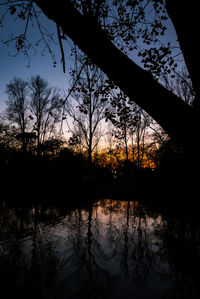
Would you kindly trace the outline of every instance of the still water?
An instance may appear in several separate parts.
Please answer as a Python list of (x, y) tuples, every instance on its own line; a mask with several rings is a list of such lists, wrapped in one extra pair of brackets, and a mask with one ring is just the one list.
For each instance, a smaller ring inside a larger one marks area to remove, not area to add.
[(0, 205), (0, 286), (1, 298), (41, 298), (45, 299), (78, 298), (125, 298), (144, 299), (167, 298), (200, 298), (200, 276), (199, 272), (200, 252), (200, 229), (199, 222), (193, 219), (181, 218), (165, 216), (141, 205), (137, 202), (131, 201), (121, 201), (106, 199), (100, 200), (81, 208), (76, 208), (69, 210), (52, 206), (37, 205), (29, 207), (20, 206), (14, 207), (3, 201)]

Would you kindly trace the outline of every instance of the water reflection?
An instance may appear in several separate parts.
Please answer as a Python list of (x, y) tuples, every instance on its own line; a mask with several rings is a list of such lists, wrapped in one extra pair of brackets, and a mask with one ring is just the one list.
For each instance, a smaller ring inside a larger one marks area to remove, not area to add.
[(36, 206), (28, 207), (10, 207), (5, 202), (1, 204), (0, 211), (0, 277), (2, 298), (14, 298), (18, 296), (25, 298), (90, 298), (198, 298), (200, 281), (199, 271), (200, 253), (199, 255), (200, 242), (198, 222), (186, 220), (186, 218), (177, 219), (164, 217), (157, 213), (150, 211), (137, 202), (129, 201), (117, 201), (107, 199), (98, 201), (84, 208), (79, 208), (69, 211), (53, 207)]

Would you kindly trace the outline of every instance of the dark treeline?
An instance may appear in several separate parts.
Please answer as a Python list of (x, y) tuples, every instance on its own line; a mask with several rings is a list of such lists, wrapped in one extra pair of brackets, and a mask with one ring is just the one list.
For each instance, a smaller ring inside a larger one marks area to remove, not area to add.
[[(0, 212), (0, 279), (2, 283), (1, 294), (4, 298), (62, 298), (164, 298), (168, 299), (199, 298), (199, 264), (199, 234), (198, 197), (199, 147), (198, 143), (200, 95), (199, 84), (199, 51), (196, 45), (197, 5), (191, 0), (191, 5), (167, 0), (125, 0), (121, 1), (109, 0), (88, 1), (84, 0), (61, 0), (45, 2), (40, 0), (21, 1), (9, 0), (0, 4), (3, 12), (0, 18), (2, 32), (8, 21), (20, 21), (24, 29), (16, 33), (11, 31), (2, 41), (4, 45), (11, 45), (16, 51), (15, 57), (21, 54), (31, 62), (30, 50), (48, 52), (52, 58), (54, 68), (60, 56), (64, 73), (67, 69), (66, 39), (72, 38), (71, 53), (74, 65), (71, 69), (66, 94), (55, 87), (50, 86), (46, 80), (37, 75), (27, 79), (14, 78), (6, 87), (7, 98), (5, 111), (0, 115), (0, 175), (1, 189)], [(50, 32), (44, 14), (55, 23), (55, 34)], [(52, 46), (57, 41), (61, 55), (54, 54)], [(38, 31), (38, 42), (33, 42), (31, 30)], [(172, 40), (173, 30), (171, 20), (175, 26), (176, 36)]]
[[(190, 44), (195, 42), (194, 28), (197, 18), (193, 17), (196, 12), (195, 4), (188, 9), (187, 5), (180, 6), (177, 0), (172, 5), (170, 1), (97, 1), (60, 1), (56, 7), (53, 3), (47, 6), (42, 0), (33, 1), (9, 1), (2, 4), (3, 13), (1, 19), (2, 31), (8, 19), (19, 20), (24, 24), (24, 31), (16, 33), (11, 32), (3, 40), (4, 45), (11, 46), (16, 50), (16, 56), (21, 53), (30, 61), (30, 49), (44, 45), (43, 54), (46, 49), (52, 58), (54, 67), (58, 64), (51, 43), (56, 42), (41, 18), (43, 13), (56, 24), (58, 41), (64, 73), (66, 69), (66, 50), (64, 41), (67, 37), (72, 39), (71, 53), (74, 63), (70, 75), (69, 92), (63, 96), (58, 89), (50, 87), (40, 76), (33, 76), (28, 82), (17, 78), (7, 85), (8, 98), (6, 116), (8, 121), (2, 124), (4, 140), (15, 131), (13, 142), (18, 144), (14, 151), (23, 158), (12, 159), (20, 162), (20, 172), (25, 173), (22, 169), (23, 163), (30, 170), (27, 155), (32, 157), (34, 166), (44, 163), (56, 164), (59, 156), (54, 157), (44, 150), (49, 144), (62, 142), (56, 126), (66, 120), (70, 133), (70, 148), (74, 157), (81, 155), (86, 173), (79, 176), (89, 178), (97, 177), (94, 169), (101, 169), (102, 177), (107, 177), (103, 172), (107, 169), (113, 179), (113, 171), (117, 179), (137, 182), (132, 189), (151, 190), (162, 197), (166, 190), (172, 193), (176, 190), (176, 199), (181, 198), (180, 193), (191, 192), (198, 187), (197, 172), (199, 171), (197, 138), (199, 130), (199, 96), (198, 47), (191, 48)], [(10, 154), (13, 150), (8, 143), (1, 142), (2, 169), (11, 169)], [(110, 161), (105, 165), (103, 156), (98, 153), (100, 141), (106, 134), (110, 150), (104, 153), (106, 157)], [(82, 166), (71, 169), (67, 166), (72, 161), (66, 163), (64, 172), (71, 178), (74, 172), (78, 178)], [(178, 147), (172, 139), (162, 137), (155, 123), (155, 119), (175, 141), (180, 145)], [(48, 167), (39, 167), (40, 180), (34, 177), (37, 186), (38, 181), (44, 182), (49, 176), (41, 176), (45, 168), (49, 175)], [(31, 23), (38, 32), (38, 42), (31, 41)], [(101, 125), (104, 121), (111, 125), (110, 135), (104, 132)], [(174, 25), (177, 36), (174, 41), (170, 36), (171, 27), (170, 20)], [(14, 105), (18, 89), (24, 92), (19, 95), (18, 106)], [(144, 163), (149, 173), (148, 180), (144, 174)], [(59, 177), (55, 169), (52, 173), (52, 180)], [(149, 130), (154, 133), (154, 139), (148, 137)], [(155, 171), (151, 171), (150, 161), (154, 163)], [(190, 18), (190, 23), (185, 22), (186, 17)], [(129, 57), (136, 57), (135, 63)], [(78, 180), (73, 180), (75, 185)], [(83, 158), (83, 152), (87, 158)]]
[[(184, 155), (184, 151), (143, 111), (133, 103), (121, 92), (111, 88), (101, 72), (94, 65), (88, 64), (79, 78), (79, 84), (74, 85), (69, 101), (64, 100), (58, 89), (50, 86), (46, 80), (37, 75), (26, 81), (16, 77), (7, 85), (7, 94), (6, 109), (1, 113), (0, 132), (0, 156), (1, 178), (4, 193), (11, 194), (13, 199), (20, 198), (46, 201), (55, 200), (66, 201), (70, 194), (70, 202), (72, 197), (80, 200), (92, 196), (110, 196), (118, 197), (126, 195), (130, 198), (135, 194), (146, 200), (159, 199), (162, 195), (169, 201), (169, 193), (163, 193), (163, 189), (178, 190), (183, 183), (187, 186), (189, 180), (184, 177), (185, 170), (191, 162)], [(68, 126), (70, 135), (63, 134), (63, 122), (70, 117), (73, 125)], [(104, 133), (100, 126), (102, 120), (106, 120)], [(177, 81), (181, 93), (183, 85)], [(100, 140), (104, 140), (100, 148), (99, 146)], [(75, 82), (77, 77), (73, 72)], [(165, 83), (170, 85), (170, 80)], [(185, 188), (181, 187), (184, 193)]]
[(118, 164), (113, 169), (109, 160), (107, 164), (102, 163), (102, 155), (106, 157), (107, 153), (100, 153), (92, 158), (92, 173), (90, 163), (86, 154), (75, 151), (69, 143), (64, 144), (60, 141), (56, 139), (41, 144), (39, 155), (36, 141), (29, 143), (25, 153), (21, 141), (19, 141), (18, 136), (8, 135), (5, 136), (5, 132), (1, 131), (0, 158), (2, 190), (5, 196), (13, 201), (24, 200), (28, 202), (64, 202), (68, 205), (73, 205), (74, 200), (82, 202), (91, 198), (108, 197), (120, 198), (123, 196), (130, 199), (137, 195), (137, 198), (146, 201), (158, 200), (161, 205), (165, 199), (170, 202), (171, 196), (171, 188), (173, 188), (173, 194), (178, 193), (180, 185), (184, 192), (186, 191), (182, 183), (189, 179), (183, 177), (185, 173), (181, 174), (185, 166), (185, 160), (183, 154), (171, 140), (166, 140), (157, 150), (152, 157), (157, 165), (155, 168), (144, 168), (138, 167), (137, 161), (133, 162), (125, 159), (118, 160)]

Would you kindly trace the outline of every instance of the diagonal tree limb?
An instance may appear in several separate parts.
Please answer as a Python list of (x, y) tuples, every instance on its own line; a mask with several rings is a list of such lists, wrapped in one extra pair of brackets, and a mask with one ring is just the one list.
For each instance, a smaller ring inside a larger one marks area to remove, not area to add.
[(149, 114), (174, 138), (183, 145), (193, 142), (197, 132), (197, 117), (194, 109), (154, 80), (150, 73), (142, 69), (124, 54), (109, 40), (96, 21), (91, 17), (87, 17), (80, 14), (69, 0), (65, 0), (49, 1), (47, 6), (43, 0), (35, 0), (34, 2), (38, 5), (48, 18), (52, 20), (62, 28), (63, 32), (69, 36), (80, 49), (86, 53), (107, 75), (128, 97), (132, 99)]

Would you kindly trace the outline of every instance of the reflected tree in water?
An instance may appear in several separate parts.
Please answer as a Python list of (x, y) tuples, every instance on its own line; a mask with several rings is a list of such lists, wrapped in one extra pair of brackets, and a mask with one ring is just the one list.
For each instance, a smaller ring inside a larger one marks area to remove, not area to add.
[[(100, 249), (98, 242), (96, 238), (95, 231), (93, 224), (94, 207), (90, 206), (86, 210), (76, 209), (68, 218), (66, 224), (72, 232), (71, 236), (69, 240), (72, 246), (70, 252), (71, 250), (71, 256), (67, 256), (66, 251), (64, 255), (66, 255), (62, 260), (62, 270), (65, 277), (64, 281), (68, 282), (67, 289), (63, 282), (64, 291), (63, 289), (64, 294), (69, 296), (71, 298), (108, 298), (104, 296), (108, 293), (108, 282), (110, 278), (106, 270), (102, 267), (99, 259)], [(76, 287), (74, 286), (74, 282), (76, 282)], [(97, 220), (94, 221), (97, 223)], [(96, 223), (95, 226), (96, 229)]]
[(11, 207), (5, 204), (0, 205), (0, 276), (2, 284), (2, 290), (5, 294), (4, 298), (15, 298), (16, 294), (22, 297), (50, 299), (65, 298), (155, 298), (193, 298), (199, 293), (199, 266), (200, 258), (198, 249), (200, 245), (198, 219), (179, 218), (162, 216), (158, 213), (152, 212), (137, 202), (113, 200), (100, 200), (83, 208), (79, 207), (73, 210), (67, 210), (37, 205), (30, 207)]

